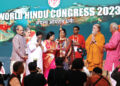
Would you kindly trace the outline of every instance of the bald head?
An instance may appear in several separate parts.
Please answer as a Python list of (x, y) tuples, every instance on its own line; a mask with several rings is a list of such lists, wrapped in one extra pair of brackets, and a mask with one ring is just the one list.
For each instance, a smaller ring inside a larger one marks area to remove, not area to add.
[(118, 30), (118, 25), (115, 23), (111, 23), (110, 26), (110, 32), (112, 33)]
[(23, 27), (20, 25), (19, 24), (16, 28), (16, 30), (17, 34), (22, 35), (23, 35), (23, 31), (24, 31)]

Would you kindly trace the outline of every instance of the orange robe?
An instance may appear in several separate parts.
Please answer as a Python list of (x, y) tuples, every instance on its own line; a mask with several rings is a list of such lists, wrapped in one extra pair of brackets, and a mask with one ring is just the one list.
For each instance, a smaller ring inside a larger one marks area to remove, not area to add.
[[(96, 74), (92, 75), (91, 77), (89, 77), (87, 83), (86, 83), (86, 86), (110, 86), (110, 84), (107, 78), (103, 77), (101, 79), (100, 78), (101, 76)], [(100, 79), (97, 83), (96, 82), (98, 79)], [(96, 83), (96, 84), (95, 83)], [(95, 84), (95, 85), (94, 84)]]
[(105, 39), (103, 34), (100, 32), (98, 32), (95, 37), (96, 43), (94, 43), (90, 44), (92, 38), (92, 34), (87, 38), (86, 43), (87, 56), (87, 60), (86, 58), (88, 64), (88, 68), (90, 72), (91, 70), (92, 72), (93, 68), (98, 67), (102, 68), (103, 64), (103, 48), (105, 43)]

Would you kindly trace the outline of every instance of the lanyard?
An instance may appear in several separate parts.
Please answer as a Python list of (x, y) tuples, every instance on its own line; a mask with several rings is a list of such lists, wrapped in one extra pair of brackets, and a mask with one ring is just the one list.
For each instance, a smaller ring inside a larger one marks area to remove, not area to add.
[(78, 34), (77, 36), (77, 40), (75, 40), (75, 34), (73, 37), (73, 41), (76, 42), (78, 42)]

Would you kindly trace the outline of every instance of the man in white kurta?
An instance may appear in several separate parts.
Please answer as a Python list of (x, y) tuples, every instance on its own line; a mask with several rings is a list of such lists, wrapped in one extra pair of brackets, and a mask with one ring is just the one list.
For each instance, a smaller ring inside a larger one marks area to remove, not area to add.
[[(26, 69), (26, 75), (30, 74), (28, 67), (28, 65), (31, 61), (32, 62), (36, 60), (37, 62), (37, 67), (40, 68), (42, 74), (43, 72), (43, 62), (42, 55), (45, 50), (46, 52), (45, 44), (44, 46), (43, 41), (41, 41), (42, 38), (42, 34), (39, 32), (37, 32), (28, 43), (27, 45), (28, 49), (28, 58), (26, 64), (27, 62), (27, 69), (26, 67), (27, 71)], [(38, 40), (39, 40), (39, 41), (38, 42)]]

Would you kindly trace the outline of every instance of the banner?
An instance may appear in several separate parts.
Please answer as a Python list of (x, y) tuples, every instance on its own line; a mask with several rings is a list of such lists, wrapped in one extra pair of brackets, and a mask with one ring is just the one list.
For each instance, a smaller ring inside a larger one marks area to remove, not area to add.
[[(73, 27), (75, 26), (79, 26), (80, 28), (80, 34), (82, 34), (87, 40), (87, 38), (92, 32), (93, 23), (94, 24), (99, 23), (101, 26), (101, 31), (104, 35), (106, 40), (106, 42), (108, 42), (111, 36), (111, 34), (109, 30), (109, 26), (111, 22), (115, 22), (118, 24), (120, 24), (120, 1), (116, 0), (92, 0), (3, 0), (5, 1), (1, 1), (0, 6), (1, 10), (0, 8), (0, 60), (4, 62), (4, 63), (11, 64), (9, 63), (10, 59), (12, 50), (12, 39), (15, 35), (15, 29), (17, 25), (22, 25), (24, 28), (25, 30), (28, 26), (31, 30), (37, 31), (41, 31), (44, 35), (44, 39), (46, 38), (46, 34), (50, 31), (53, 31), (55, 34), (55, 38), (58, 38), (59, 36), (59, 30), (61, 24), (62, 26), (62, 27), (66, 29), (67, 35), (67, 37), (71, 36), (73, 33)], [(9, 68), (9, 65), (4, 64), (6, 65), (6, 68)], [(104, 54), (104, 59), (106, 58)]]

